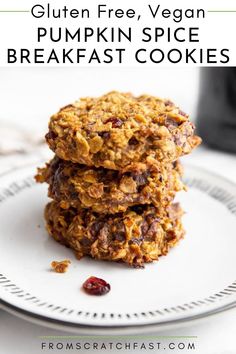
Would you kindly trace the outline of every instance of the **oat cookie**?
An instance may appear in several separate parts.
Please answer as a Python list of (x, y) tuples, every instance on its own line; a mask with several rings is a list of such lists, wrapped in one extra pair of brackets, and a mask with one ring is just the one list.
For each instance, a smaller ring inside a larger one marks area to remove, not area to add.
[(129, 209), (124, 213), (120, 213), (113, 215), (102, 215), (82, 208), (79, 210), (75, 208), (62, 209), (57, 202), (53, 201), (46, 206), (45, 211), (45, 217), (49, 234), (57, 241), (75, 250), (77, 257), (80, 258), (87, 255), (97, 259), (113, 261), (122, 261), (136, 267), (143, 266), (144, 263), (156, 260), (162, 255), (166, 255), (169, 249), (177, 244), (184, 234), (181, 218), (183, 212), (178, 203), (173, 204), (164, 212), (159, 212), (154, 206), (137, 206)]
[(166, 166), (157, 168), (152, 165), (147, 165), (143, 170), (138, 167), (131, 170), (125, 173), (121, 173), (116, 170), (110, 170), (102, 168), (94, 168), (62, 160), (55, 156), (44, 168), (38, 169), (38, 174), (35, 179), (39, 182), (47, 182), (49, 186), (48, 196), (53, 199), (59, 202), (62, 208), (76, 207), (91, 208), (94, 212), (111, 214), (119, 212), (124, 212), (129, 207), (138, 204), (152, 204), (157, 207), (166, 207), (172, 202), (177, 192), (184, 189), (184, 185), (181, 181), (182, 168), (178, 162), (169, 164)]
[(63, 108), (56, 114), (52, 116), (49, 125), (49, 131), (46, 137), (49, 147), (62, 159), (89, 166), (102, 167), (124, 172), (136, 163), (151, 164), (172, 162), (181, 156), (190, 153), (202, 140), (194, 134), (194, 125), (189, 121), (189, 117), (170, 101), (147, 95), (136, 97), (128, 93), (120, 93), (114, 91), (97, 98), (84, 98)]

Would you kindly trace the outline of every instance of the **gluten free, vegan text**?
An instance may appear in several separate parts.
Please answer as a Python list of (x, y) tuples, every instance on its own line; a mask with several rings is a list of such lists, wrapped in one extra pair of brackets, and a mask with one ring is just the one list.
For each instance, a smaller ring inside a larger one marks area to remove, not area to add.
[[(201, 41), (201, 27), (196, 25), (196, 21), (204, 21), (206, 17), (205, 9), (178, 8), (169, 9), (157, 4), (145, 4), (145, 14), (140, 14), (137, 9), (133, 8), (126, 9), (110, 7), (106, 4), (90, 4), (88, 8), (71, 8), (66, 5), (61, 7), (56, 7), (49, 4), (35, 4), (31, 10), (31, 15), (35, 19), (36, 27), (35, 35), (36, 45), (34, 49), (22, 48), (18, 49), (12, 48), (7, 49), (7, 64), (87, 64), (123, 64), (131, 55), (137, 64), (143, 64), (150, 63), (159, 64), (163, 62), (189, 64), (207, 64), (228, 63), (230, 59), (228, 48), (202, 48), (198, 46)], [(134, 22), (142, 21), (144, 15), (147, 26), (134, 27)], [(87, 19), (93, 19), (95, 24), (88, 25)], [(37, 24), (40, 19), (44, 21), (42, 26)], [(46, 47), (45, 43), (51, 43), (51, 47)], [(164, 48), (166, 43), (169, 43), (168, 49)], [(157, 25), (162, 19), (162, 26)], [(195, 25), (191, 26), (193, 19)], [(194, 46), (194, 42), (199, 44)]]

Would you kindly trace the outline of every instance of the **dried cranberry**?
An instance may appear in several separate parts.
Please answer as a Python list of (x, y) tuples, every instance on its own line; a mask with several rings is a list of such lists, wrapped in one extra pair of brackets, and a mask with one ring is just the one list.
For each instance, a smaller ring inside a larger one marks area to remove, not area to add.
[(112, 127), (114, 128), (118, 128), (122, 126), (123, 122), (121, 119), (114, 117), (112, 117), (108, 119), (104, 122), (107, 123), (111, 122), (112, 123)]
[(105, 280), (92, 276), (86, 280), (83, 284), (83, 288), (85, 291), (87, 293), (91, 295), (103, 295), (109, 292), (110, 290), (110, 284), (108, 284)]

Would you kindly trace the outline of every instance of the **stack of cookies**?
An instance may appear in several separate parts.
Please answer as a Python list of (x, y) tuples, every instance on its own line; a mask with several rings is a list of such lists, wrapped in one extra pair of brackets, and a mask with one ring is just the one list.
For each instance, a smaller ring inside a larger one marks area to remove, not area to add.
[(194, 128), (187, 115), (170, 101), (146, 95), (135, 97), (130, 94), (112, 92), (98, 98), (84, 98), (63, 108), (50, 118), (49, 129), (46, 139), (49, 146), (55, 153), (54, 158), (43, 168), (38, 169), (36, 181), (49, 183), (48, 196), (54, 200), (45, 207), (45, 217), (48, 232), (59, 242), (74, 249), (78, 258), (87, 255), (97, 259), (125, 262), (139, 268), (146, 262), (151, 262), (164, 254), (183, 237), (184, 231), (181, 221), (182, 211), (179, 204), (173, 202), (177, 192), (185, 188), (181, 181), (182, 171), (178, 158), (189, 153), (201, 142), (200, 138), (194, 135)]

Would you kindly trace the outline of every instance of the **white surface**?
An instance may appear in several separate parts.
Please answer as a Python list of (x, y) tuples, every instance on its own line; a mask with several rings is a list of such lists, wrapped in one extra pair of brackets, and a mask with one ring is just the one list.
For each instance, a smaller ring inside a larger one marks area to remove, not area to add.
[[(220, 189), (236, 201), (236, 187), (224, 180), (201, 170), (185, 166), (185, 176), (187, 180), (197, 180), (209, 187), (209, 193), (203, 192), (196, 188), (189, 187), (188, 193), (179, 193), (178, 199), (186, 213), (183, 219), (187, 237), (165, 257), (160, 258), (159, 262), (146, 265), (142, 270), (128, 268), (122, 264), (113, 263), (107, 267), (107, 262), (97, 262), (87, 258), (77, 261), (70, 249), (63, 247), (49, 238), (44, 228), (43, 211), (46, 202), (47, 186), (33, 184), (33, 186), (7, 198), (0, 206), (0, 216), (1, 232), (0, 247), (1, 251), (0, 264), (1, 272), (8, 282), (0, 285), (0, 296), (3, 301), (35, 314), (70, 323), (102, 326), (117, 325), (144, 325), (175, 321), (217, 310), (236, 301), (236, 293), (230, 293), (222, 297), (217, 297), (210, 303), (204, 300), (231, 286), (235, 280), (236, 261), (235, 256), (236, 240), (233, 232), (236, 228), (236, 218), (223, 203), (210, 197), (210, 190)], [(111, 284), (112, 290), (108, 295), (97, 298), (85, 294), (80, 288), (84, 280), (93, 275), (103, 278)], [(15, 171), (0, 178), (2, 188), (7, 188), (13, 183), (23, 184), (28, 177), (33, 175), (37, 165)], [(71, 259), (72, 263), (65, 277), (50, 271), (50, 264), (52, 260)], [(183, 305), (185, 310), (177, 309), (172, 309)], [(13, 216), (15, 223), (8, 223)], [(202, 300), (203, 304), (193, 305)], [(154, 314), (158, 309), (162, 314)], [(140, 314), (146, 313), (145, 318)], [(148, 314), (153, 310), (153, 315)], [(132, 314), (137, 313), (137, 318)], [(61, 291), (62, 287), (67, 291)], [(125, 317), (128, 313), (130, 318)], [(83, 312), (78, 316), (79, 311)], [(106, 316), (102, 317), (103, 312)]]

